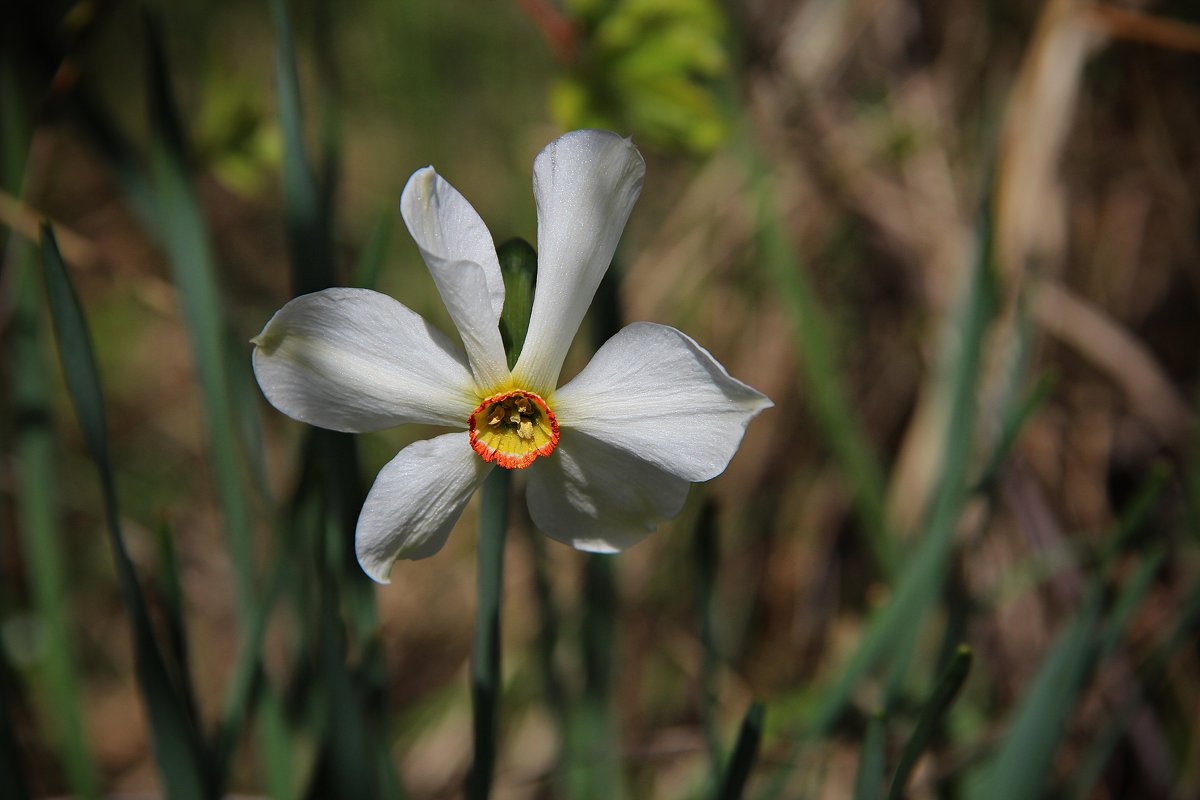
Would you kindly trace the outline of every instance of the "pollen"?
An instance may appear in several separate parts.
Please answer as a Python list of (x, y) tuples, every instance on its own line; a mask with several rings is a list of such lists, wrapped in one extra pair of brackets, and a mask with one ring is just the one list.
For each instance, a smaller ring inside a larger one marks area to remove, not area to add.
[(559, 427), (555, 415), (540, 396), (531, 392), (516, 390), (495, 395), (486, 399), (474, 410), (468, 421), (470, 443), (473, 449), (485, 460), (510, 469), (528, 467), (537, 457), (549, 455), (559, 442)]

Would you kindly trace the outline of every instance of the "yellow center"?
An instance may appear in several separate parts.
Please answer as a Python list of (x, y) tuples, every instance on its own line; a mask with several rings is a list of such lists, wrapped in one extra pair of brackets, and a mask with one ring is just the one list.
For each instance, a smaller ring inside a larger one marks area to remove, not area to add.
[(556, 417), (542, 398), (533, 392), (514, 390), (495, 395), (484, 400), (470, 416), (468, 423), (471, 446), (484, 460), (508, 468), (525, 468), (539, 456), (549, 455), (555, 448), (559, 440), (559, 430)]

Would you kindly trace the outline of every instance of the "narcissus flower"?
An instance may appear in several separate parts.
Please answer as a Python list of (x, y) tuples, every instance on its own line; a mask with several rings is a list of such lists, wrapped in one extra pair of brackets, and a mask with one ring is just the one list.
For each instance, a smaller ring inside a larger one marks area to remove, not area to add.
[(682, 509), (690, 483), (712, 479), (725, 470), (753, 416), (772, 405), (764, 395), (732, 377), (709, 353), (676, 328), (644, 322), (629, 325), (608, 340), (575, 378), (560, 388), (558, 380), (565, 356), (611, 258), (642, 185), (644, 162), (631, 141), (605, 131), (573, 131), (550, 143), (534, 161), (534, 188), (538, 217), (538, 273), (528, 333), (518, 361), (510, 372), (498, 324), (506, 295), (495, 247), (484, 221), (460, 193), (428, 167), (415, 172), (404, 189), (400, 208), (461, 338), (462, 348), (398, 301), (368, 289), (334, 288), (295, 298), (276, 313), (254, 341), (253, 369), (271, 405), (297, 420), (338, 431), (365, 432), (414, 422), (465, 429), (408, 445), (381, 470), (364, 504), (356, 529), (357, 558), (369, 577), (384, 583), (396, 558), (421, 559), (439, 551), (475, 489), (496, 466), (527, 472), (527, 502), (533, 523), (546, 534), (581, 550), (615, 553), (635, 543)]

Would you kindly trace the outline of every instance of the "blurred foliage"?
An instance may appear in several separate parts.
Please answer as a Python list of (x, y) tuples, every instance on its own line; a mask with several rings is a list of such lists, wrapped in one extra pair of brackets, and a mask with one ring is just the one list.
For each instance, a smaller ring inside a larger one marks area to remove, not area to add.
[[(830, 797), (1194, 797), (1200, 794), (1200, 650), (1200, 281), (1200, 105), (1193, 6), (1169, 0), (1149, 16), (1106, 5), (783, 2), (721, 5), (709, 0), (568, 0), (564, 3), (189, 1), (140, 3), (13, 0), (0, 22), (0, 505), (0, 797), (248, 793), (282, 797), (444, 797), (459, 794), (477, 752), (476, 793), (535, 798)], [(504, 554), (476, 545), (481, 521), (494, 535), (500, 516), (472, 509), (437, 558), (397, 566), (393, 586), (377, 591), (355, 564), (351, 540), (365, 479), (421, 430), (349, 436), (295, 426), (264, 404), (249, 374), (247, 341), (290, 295), (332, 284), (378, 285), (444, 328), (445, 312), (395, 209), (411, 170), (430, 162), (474, 203), (499, 241), (536, 235), (528, 165), (558, 128), (596, 125), (632, 135), (648, 157), (648, 184), (577, 350), (591, 350), (629, 318), (676, 323), (777, 404), (750, 427), (742, 452), (722, 477), (695, 489), (680, 518), (617, 559), (585, 556), (541, 538), (514, 501)], [(471, 724), (472, 624), (482, 606), (485, 648), (504, 655), (476, 670), (481, 712)]]
[(716, 0), (569, 0), (567, 7), (573, 27), (564, 74), (556, 80), (551, 91), (551, 110), (563, 129), (595, 127), (615, 130), (666, 150), (680, 149), (698, 154), (710, 153), (727, 138), (731, 124), (718, 90), (730, 78), (727, 23)]
[(209, 164), (215, 176), (236, 193), (246, 195), (259, 195), (276, 178), (282, 155), (282, 137), (277, 125), (267, 117), (266, 100), (258, 89), (243, 78), (225, 73), (215, 73), (204, 84), (199, 115), (194, 124), (198, 150), (202, 159)]

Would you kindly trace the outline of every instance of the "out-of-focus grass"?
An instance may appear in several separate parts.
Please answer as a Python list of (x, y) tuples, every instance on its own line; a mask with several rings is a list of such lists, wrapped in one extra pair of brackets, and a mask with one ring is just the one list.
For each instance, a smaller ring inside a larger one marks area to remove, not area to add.
[[(1092, 12), (1078, 3), (978, 7), (794, 3), (722, 16), (709, 2), (549, 4), (273, 3), (157, 4), (162, 58), (153, 69), (131, 57), (147, 44), (139, 7), (17, 3), (3, 83), (4, 214), (3, 327), (7, 387), (41, 386), (35, 418), (19, 396), (5, 399), (0, 643), (12, 672), (0, 729), (0, 767), (15, 761), (31, 794), (187, 790), (187, 769), (151, 769), (166, 710), (186, 707), (223, 789), (283, 796), (442, 796), (460, 790), (472, 760), (468, 665), (477, 576), (503, 587), (501, 663), (488, 666), (496, 796), (834, 796), (1039, 793), (1101, 797), (1110, 782), (1157, 795), (1194, 795), (1200, 771), (1189, 712), (1196, 702), (1197, 385), (1195, 247), (1200, 120), (1186, 18), (1177, 2), (1155, 7), (1160, 19)], [(362, 481), (419, 430), (349, 438), (302, 430), (264, 406), (249, 378), (247, 340), (290, 295), (333, 283), (378, 286), (445, 327), (433, 285), (395, 218), (398, 193), (411, 170), (431, 162), (477, 206), (499, 240), (536, 233), (528, 165), (556, 129), (547, 106), (553, 84), (639, 142), (649, 162), (645, 192), (569, 370), (627, 317), (678, 324), (777, 406), (754, 423), (727, 474), (694, 492), (681, 518), (618, 559), (586, 558), (523, 531), (477, 575), (473, 508), (438, 558), (397, 566), (392, 586), (377, 593), (352, 562), (351, 538)], [(120, 600), (137, 592), (81, 561), (111, 521), (84, 465), (88, 428), (74, 425), (44, 343), (44, 312), (17, 254), (40, 213), (51, 216), (96, 341), (121, 527), (147, 614)], [(127, 689), (137, 671), (122, 617), (140, 618), (168, 661), (178, 699), (151, 699), (147, 716)], [(14, 178), (26, 160), (41, 178), (24, 194)], [(998, 196), (1001, 213), (974, 221)]]

